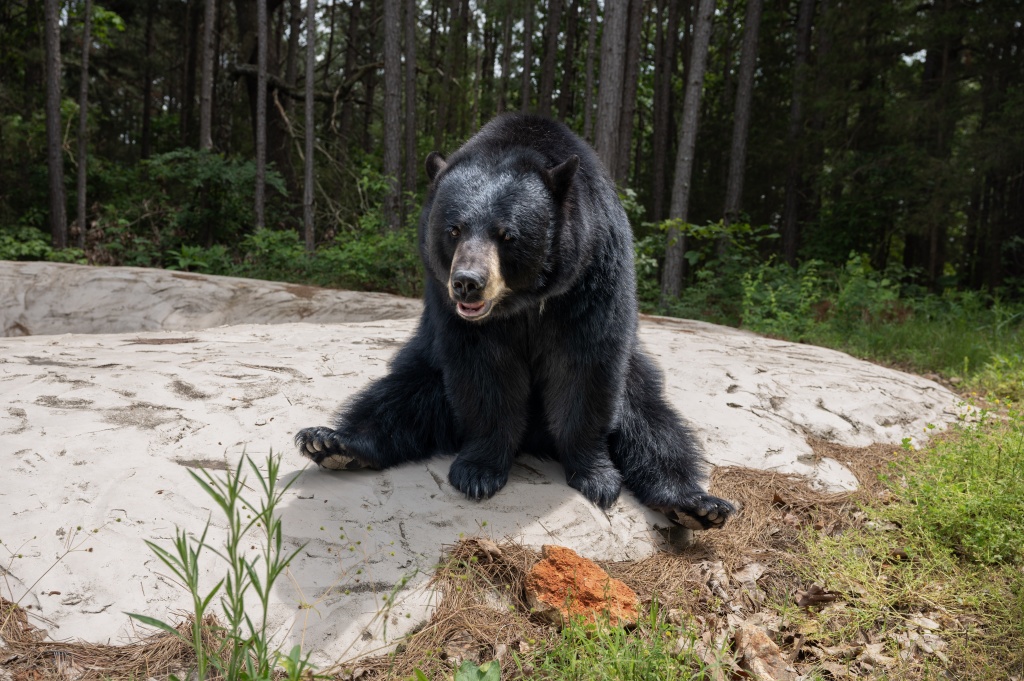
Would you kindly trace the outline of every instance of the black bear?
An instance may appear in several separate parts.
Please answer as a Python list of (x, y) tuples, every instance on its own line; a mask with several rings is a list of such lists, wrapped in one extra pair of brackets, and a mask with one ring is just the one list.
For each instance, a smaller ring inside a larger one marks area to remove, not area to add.
[(664, 398), (661, 373), (640, 347), (631, 228), (614, 186), (593, 150), (562, 124), (542, 117), (512, 114), (491, 121), (446, 160), (434, 151), (425, 161), (431, 184), (419, 221), (419, 247), (426, 272), (424, 310), (414, 337), (395, 355), (387, 375), (371, 384), (338, 411), (332, 427), (303, 428), (294, 439), (302, 453), (327, 468), (384, 468), (441, 454), (456, 454), (448, 475), (450, 484), (472, 499), (490, 498), (506, 484), (513, 461), (520, 452), (555, 458), (564, 466), (567, 483), (603, 509), (615, 503), (623, 483), (644, 503), (691, 530), (720, 527), (733, 510), (731, 503), (703, 492), (707, 465), (691, 433)]

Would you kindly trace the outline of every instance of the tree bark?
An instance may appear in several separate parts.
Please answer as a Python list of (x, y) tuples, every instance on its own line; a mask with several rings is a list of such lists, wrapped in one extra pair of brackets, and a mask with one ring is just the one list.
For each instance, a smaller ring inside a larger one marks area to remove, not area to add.
[(78, 165), (77, 174), (77, 244), (79, 248), (85, 249), (85, 238), (87, 227), (87, 144), (88, 134), (88, 95), (89, 73), (88, 68), (91, 40), (91, 26), (92, 4), (91, 0), (84, 0), (84, 18), (82, 40), (82, 53), (81, 76), (79, 99), (79, 122), (77, 152)]
[(307, 0), (306, 9), (306, 44), (304, 122), (305, 150), (304, 169), (303, 216), (305, 246), (307, 253), (311, 254), (315, 251), (314, 157), (315, 151), (314, 144), (315, 138), (314, 101), (316, 35), (316, 0)]
[[(683, 224), (687, 222), (695, 146), (699, 123), (700, 104), (715, 6), (715, 0), (700, 0), (691, 43), (690, 62), (684, 97), (684, 105), (680, 129), (669, 217)], [(685, 237), (675, 225), (669, 229), (662, 280), (662, 305), (670, 298), (678, 297), (681, 289), (685, 243)]]
[(144, 34), (145, 53), (143, 69), (142, 114), (140, 150), (140, 158), (147, 159), (151, 156), (152, 136), (151, 124), (152, 116), (152, 102), (153, 68), (152, 63), (154, 47), (153, 25), (156, 0), (147, 0), (146, 19)]
[(420, 166), (418, 159), (417, 146), (416, 107), (416, 80), (417, 58), (416, 32), (419, 16), (417, 0), (405, 0), (405, 119), (405, 169), (406, 175), (405, 186), (406, 192), (414, 192), (417, 186), (418, 170)]
[(66, 206), (64, 180), (61, 113), (60, 109), (62, 72), (60, 46), (60, 0), (45, 0), (44, 10), (45, 14), (46, 129), (49, 182), (50, 223), (53, 248), (67, 248)]
[(257, 230), (265, 227), (265, 184), (266, 162), (267, 65), (268, 39), (268, 12), (266, 2), (257, 0), (257, 81), (256, 104), (256, 136), (255, 141), (256, 163), (255, 194), (255, 224)]
[(592, 142), (594, 110), (594, 59), (596, 51), (596, 36), (598, 5), (597, 0), (590, 0), (588, 41), (586, 65), (585, 86), (584, 138)]
[(542, 70), (537, 110), (544, 115), (550, 115), (552, 108), (552, 100), (555, 78), (555, 67), (557, 60), (558, 46), (562, 9), (562, 0), (549, 0), (548, 5), (547, 22), (545, 28), (545, 49), (542, 61)]
[(523, 63), (521, 87), (521, 110), (525, 112), (530, 110), (531, 76), (533, 53), (533, 34), (534, 0), (526, 0), (525, 5), (523, 47)]
[(566, 22), (566, 32), (565, 55), (563, 62), (563, 76), (557, 104), (558, 118), (563, 121), (567, 118), (573, 99), (573, 89), (576, 73), (576, 55), (578, 48), (577, 41), (579, 25), (579, 0), (572, 0)]
[(199, 149), (204, 150), (211, 150), (213, 146), (212, 135), (212, 112), (214, 61), (214, 42), (216, 14), (216, 0), (206, 0), (203, 33), (202, 77), (200, 105), (200, 132)]
[[(185, 57), (183, 61), (184, 75), (184, 96), (182, 102), (181, 118), (180, 122), (181, 146), (189, 146), (195, 129), (195, 121), (194, 117), (196, 93), (196, 75), (198, 55), (197, 44), (197, 37), (200, 20), (200, 14), (196, 8), (193, 0), (187, 0), (186, 7), (187, 18), (183, 29), (185, 33)], [(151, 1), (154, 5), (156, 0)]]
[[(289, 0), (289, 30), (287, 46), (285, 57), (285, 71), (284, 78), (286, 83), (291, 87), (295, 87), (298, 74), (298, 61), (299, 41), (302, 20), (304, 12), (301, 0)], [(281, 103), (285, 111), (290, 117), (292, 105), (290, 98)]]
[(645, 0), (629, 0), (628, 28), (627, 33), (628, 39), (625, 54), (621, 111), (618, 136), (618, 148), (616, 154), (616, 165), (613, 170), (614, 178), (618, 184), (625, 184), (629, 173), (634, 117), (637, 106), (636, 100), (640, 73), (640, 48), (644, 15), (643, 11)]
[[(360, 0), (351, 0), (348, 13), (344, 74), (346, 79), (350, 78), (356, 69), (358, 57), (357, 39), (359, 35), (360, 12), (361, 6)], [(345, 98), (342, 104), (338, 132), (342, 148), (346, 150), (352, 135), (354, 112), (354, 105), (353, 98)]]
[[(764, 0), (748, 0), (738, 78), (733, 130), (724, 214), (726, 226), (736, 220), (740, 214), (746, 162), (746, 155), (757, 53), (758, 37)], [(724, 248), (724, 242), (720, 241), (719, 246)]]
[[(653, 113), (652, 210), (651, 218), (657, 223), (665, 218), (665, 198), (668, 152), (671, 147), (670, 141), (673, 131), (671, 112), (672, 86), (677, 64), (676, 49), (678, 42), (680, 18), (680, 0), (663, 0), (658, 15), (659, 23), (658, 28), (662, 33), (656, 40), (654, 109)], [(662, 21), (666, 3), (668, 5), (667, 14), (667, 25), (663, 26)]]
[(606, 2), (601, 50), (595, 141), (595, 150), (610, 174), (614, 173), (617, 167), (618, 138), (623, 100), (623, 82), (628, 23), (628, 2)]
[(509, 9), (504, 16), (502, 47), (500, 93), (497, 108), (498, 113), (505, 112), (508, 108), (508, 97), (511, 65), (513, 15)]
[(385, 197), (384, 208), (384, 217), (388, 228), (394, 230), (400, 228), (401, 162), (401, 129), (402, 121), (401, 82), (402, 72), (400, 42), (402, 29), (400, 0), (383, 0), (384, 40), (384, 106), (383, 149), (384, 173), (389, 189)]
[(796, 31), (796, 48), (793, 73), (793, 83), (789, 127), (787, 135), (787, 146), (790, 156), (788, 167), (782, 222), (782, 250), (784, 261), (795, 267), (799, 238), (799, 211), (802, 186), (803, 161), (802, 144), (804, 120), (803, 104), (815, 0), (801, 0), (799, 5)]

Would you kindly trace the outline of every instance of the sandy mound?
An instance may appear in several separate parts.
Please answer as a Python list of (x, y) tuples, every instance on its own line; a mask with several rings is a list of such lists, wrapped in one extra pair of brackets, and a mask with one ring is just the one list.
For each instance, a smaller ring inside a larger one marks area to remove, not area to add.
[[(324, 422), (340, 401), (385, 371), (387, 360), (414, 329), (419, 303), (390, 296), (319, 290), (271, 283), (139, 269), (97, 269), (37, 263), (0, 263), (0, 325), (9, 332), (35, 335), (0, 339), (0, 457), (5, 475), (0, 491), (0, 564), (8, 569), (3, 584), (54, 638), (81, 637), (95, 642), (120, 641), (132, 633), (125, 610), (170, 619), (187, 608), (188, 597), (142, 543), (146, 538), (166, 545), (178, 526), (199, 531), (213, 512), (212, 542), (220, 543), (224, 527), (210, 500), (187, 474), (190, 468), (224, 469), (246, 452), (261, 463), (270, 450), (284, 454), (283, 474), (295, 482), (285, 498), (282, 521), (290, 545), (307, 544), (274, 594), (271, 623), (283, 645), (302, 642), (320, 665), (360, 651), (371, 651), (423, 621), (430, 612), (432, 594), (423, 587), (444, 546), (463, 533), (518, 537), (530, 545), (556, 543), (599, 559), (641, 558), (657, 550), (662, 539), (653, 528), (666, 522), (625, 495), (605, 513), (567, 487), (559, 465), (526, 457), (515, 466), (508, 486), (489, 502), (467, 502), (446, 483), (447, 458), (381, 472), (329, 473), (306, 467), (290, 443), (295, 430)], [(933, 382), (866, 363), (834, 351), (762, 338), (747, 332), (691, 321), (650, 318), (641, 323), (642, 341), (666, 372), (669, 398), (691, 422), (714, 462), (809, 475), (830, 487), (850, 487), (856, 480), (840, 461), (816, 458), (805, 440), (808, 435), (852, 446), (920, 437), (930, 425), (951, 420), (958, 398)], [(384, 597), (410, 575), (391, 609), (383, 614)], [(220, 565), (209, 563), (210, 585), (224, 573)], [(247, 324), (185, 332), (208, 324)]]

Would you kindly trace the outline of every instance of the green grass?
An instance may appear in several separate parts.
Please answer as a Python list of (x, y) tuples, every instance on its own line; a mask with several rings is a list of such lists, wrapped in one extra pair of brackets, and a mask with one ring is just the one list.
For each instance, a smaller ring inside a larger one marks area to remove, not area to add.
[[(891, 497), (864, 508), (868, 522), (834, 536), (812, 531), (805, 534), (803, 544), (807, 559), (802, 568), (804, 577), (840, 594), (845, 606), (809, 613), (780, 604), (790, 615), (816, 631), (825, 645), (837, 645), (858, 639), (860, 632), (873, 632), (888, 643), (888, 654), (897, 657), (900, 647), (893, 635), (906, 630), (909, 618), (923, 614), (943, 624), (939, 634), (949, 646), (945, 653), (957, 678), (1003, 678), (1020, 671), (1024, 658), (1024, 415), (1011, 406), (975, 424), (961, 424), (954, 433), (913, 456), (897, 460), (885, 480)], [(912, 678), (940, 678), (945, 665), (934, 657), (925, 656)], [(903, 667), (893, 678), (905, 678), (911, 673)]]
[(560, 637), (553, 646), (533, 656), (515, 656), (514, 667), (529, 678), (589, 681), (662, 681), (667, 678), (683, 681), (711, 679), (710, 672), (692, 651), (696, 634), (680, 626), (668, 623), (662, 616), (657, 606), (653, 606), (635, 628), (629, 631), (606, 623), (589, 624), (580, 619), (571, 620), (562, 630)]

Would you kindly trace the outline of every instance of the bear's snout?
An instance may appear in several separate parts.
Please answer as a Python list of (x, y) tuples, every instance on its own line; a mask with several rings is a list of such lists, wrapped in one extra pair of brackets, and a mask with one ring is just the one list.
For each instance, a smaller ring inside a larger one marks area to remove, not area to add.
[(451, 281), (454, 297), (458, 302), (471, 302), (479, 298), (487, 284), (487, 278), (486, 273), (482, 273), (474, 270), (460, 270), (453, 273), (451, 277)]

